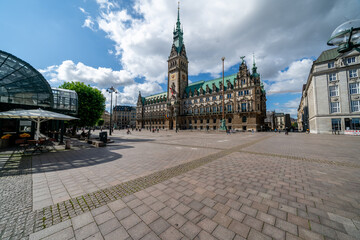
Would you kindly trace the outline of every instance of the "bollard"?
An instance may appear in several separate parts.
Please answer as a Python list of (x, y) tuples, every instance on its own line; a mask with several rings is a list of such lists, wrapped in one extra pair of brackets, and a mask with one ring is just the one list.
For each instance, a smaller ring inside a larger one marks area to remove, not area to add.
[(65, 147), (65, 149), (70, 149), (71, 147), (71, 143), (70, 145), (71, 141), (70, 140), (66, 140)]

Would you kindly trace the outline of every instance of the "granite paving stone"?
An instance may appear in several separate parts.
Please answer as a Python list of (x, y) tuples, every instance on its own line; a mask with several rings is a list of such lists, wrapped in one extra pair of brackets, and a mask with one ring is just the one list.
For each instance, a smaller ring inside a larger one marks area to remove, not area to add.
[[(53, 152), (33, 156), (25, 163), (22, 159), (9, 158), (0, 172), (1, 193), (0, 202), (0, 239), (28, 238), (35, 239), (58, 237), (84, 239), (88, 238), (123, 239), (282, 239), (359, 239), (360, 203), (360, 170), (358, 140), (347, 136), (327, 136), (292, 133), (288, 136), (269, 133), (238, 133), (226, 136), (219, 133), (163, 132), (157, 134), (138, 132), (128, 137), (120, 131), (112, 136), (115, 142), (104, 148), (84, 148), (67, 151)], [(6, 199), (13, 199), (19, 208), (6, 208)], [(346, 151), (335, 152), (342, 145)], [(14, 185), (18, 189), (13, 192), (9, 191)]]

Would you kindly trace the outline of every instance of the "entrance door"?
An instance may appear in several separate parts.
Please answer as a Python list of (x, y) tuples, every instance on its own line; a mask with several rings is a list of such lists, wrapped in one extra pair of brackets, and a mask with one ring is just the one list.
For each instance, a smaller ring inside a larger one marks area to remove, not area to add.
[(170, 120), (169, 130), (173, 130), (173, 120)]
[(345, 119), (345, 130), (347, 130), (351, 129), (351, 123), (349, 118), (345, 118), (344, 121)]

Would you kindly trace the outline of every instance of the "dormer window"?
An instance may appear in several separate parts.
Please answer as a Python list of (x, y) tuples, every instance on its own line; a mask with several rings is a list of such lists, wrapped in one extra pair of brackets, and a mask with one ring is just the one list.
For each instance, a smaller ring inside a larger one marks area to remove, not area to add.
[(329, 62), (328, 64), (328, 68), (334, 68), (335, 66), (334, 62)]

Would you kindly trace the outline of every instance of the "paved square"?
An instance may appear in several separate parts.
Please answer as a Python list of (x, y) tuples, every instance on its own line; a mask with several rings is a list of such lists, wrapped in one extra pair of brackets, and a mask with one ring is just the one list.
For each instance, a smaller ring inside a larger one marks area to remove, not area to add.
[[(0, 239), (28, 237), (32, 239), (187, 239), (360, 239), (360, 137), (317, 135), (294, 133), (288, 135), (269, 133), (237, 133), (231, 135), (201, 132), (162, 132), (158, 133), (138, 132), (129, 135), (116, 131), (112, 138), (116, 141), (105, 148), (93, 148), (42, 154), (32, 158), (32, 173), (0, 177), (2, 191), (1, 206)], [(10, 207), (9, 201), (10, 185), (21, 181), (23, 185), (19, 192), (12, 193), (11, 197), (20, 208), (26, 202), (32, 206), (15, 210)], [(6, 163), (2, 171), (7, 169)]]

